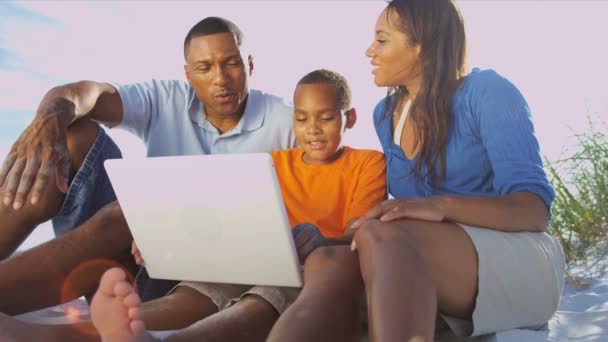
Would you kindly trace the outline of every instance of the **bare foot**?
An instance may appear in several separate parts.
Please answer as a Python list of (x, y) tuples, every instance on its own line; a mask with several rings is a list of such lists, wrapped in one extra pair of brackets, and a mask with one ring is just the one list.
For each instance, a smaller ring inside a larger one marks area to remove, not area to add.
[(121, 268), (112, 268), (104, 273), (101, 279), (99, 288), (94, 297), (91, 304), (91, 316), (93, 323), (104, 342), (134, 342), (151, 341), (155, 340), (151, 336), (147, 334), (140, 305), (140, 298), (133, 288), (126, 280), (126, 274)]

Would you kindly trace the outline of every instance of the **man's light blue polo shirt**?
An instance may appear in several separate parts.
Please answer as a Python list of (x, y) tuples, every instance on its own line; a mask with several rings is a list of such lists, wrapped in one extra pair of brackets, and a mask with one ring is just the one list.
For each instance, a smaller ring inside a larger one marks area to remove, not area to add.
[(218, 131), (206, 118), (203, 105), (187, 82), (175, 80), (153, 80), (148, 82), (123, 85), (113, 85), (119, 92), (123, 105), (123, 120), (117, 127), (125, 129), (139, 136), (145, 142), (148, 157), (207, 154), (265, 152), (295, 147), (295, 137), (292, 129), (293, 121), (293, 108), (284, 103), (281, 98), (255, 90), (250, 90), (243, 116), (237, 125), (231, 130), (220, 135)]

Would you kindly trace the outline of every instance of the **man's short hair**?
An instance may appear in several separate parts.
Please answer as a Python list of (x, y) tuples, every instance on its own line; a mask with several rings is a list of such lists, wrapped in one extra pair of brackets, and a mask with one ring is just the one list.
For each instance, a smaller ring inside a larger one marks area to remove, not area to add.
[(235, 36), (238, 47), (241, 47), (243, 36), (242, 32), (236, 24), (224, 18), (218, 17), (207, 17), (200, 21), (190, 29), (184, 40), (184, 57), (187, 58), (187, 53), (191, 40), (196, 37), (210, 35), (220, 33), (231, 33)]
[(344, 111), (351, 109), (351, 92), (347, 81), (344, 76), (336, 72), (325, 69), (319, 69), (309, 73), (300, 79), (297, 85), (298, 86), (305, 84), (311, 84), (326, 83), (334, 85), (336, 89), (336, 97), (338, 109)]

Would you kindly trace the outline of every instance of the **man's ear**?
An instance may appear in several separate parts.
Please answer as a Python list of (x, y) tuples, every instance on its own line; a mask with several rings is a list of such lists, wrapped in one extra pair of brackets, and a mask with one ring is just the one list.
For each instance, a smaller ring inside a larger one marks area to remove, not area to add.
[(345, 116), (346, 120), (345, 129), (352, 129), (355, 124), (357, 120), (357, 113), (355, 108), (352, 108), (345, 112)]
[(253, 58), (251, 54), (249, 54), (248, 57), (249, 76), (251, 77), (252, 73), (254, 69), (254, 65)]
[(184, 64), (184, 71), (185, 77), (189, 84), (190, 84), (190, 73), (188, 67), (188, 65), (186, 64)]

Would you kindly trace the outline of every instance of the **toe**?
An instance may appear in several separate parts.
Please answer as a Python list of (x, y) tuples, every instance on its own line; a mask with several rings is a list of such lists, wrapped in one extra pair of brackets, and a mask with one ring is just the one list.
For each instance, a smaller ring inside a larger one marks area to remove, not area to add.
[(134, 308), (130, 308), (128, 311), (128, 318), (131, 320), (143, 320), (143, 314), (142, 310), (138, 307)]
[(139, 306), (139, 305), (141, 301), (139, 296), (133, 291), (127, 295), (123, 300), (123, 303), (125, 306), (130, 308)]
[(116, 283), (115, 282), (114, 291), (114, 295), (120, 297), (126, 297), (132, 293), (134, 293), (134, 289), (133, 288), (128, 282), (123, 280)]
[(106, 295), (111, 296), (115, 294), (114, 290), (117, 283), (125, 280), (126, 276), (125, 272), (119, 268), (112, 268), (104, 273), (100, 281), (99, 291)]
[(146, 330), (144, 323), (142, 320), (138, 320), (134, 321), (131, 321), (129, 325), (131, 332), (134, 336), (140, 336), (144, 334)]

